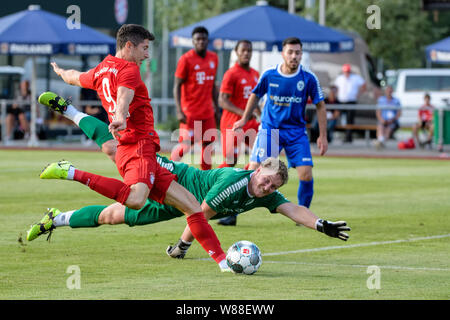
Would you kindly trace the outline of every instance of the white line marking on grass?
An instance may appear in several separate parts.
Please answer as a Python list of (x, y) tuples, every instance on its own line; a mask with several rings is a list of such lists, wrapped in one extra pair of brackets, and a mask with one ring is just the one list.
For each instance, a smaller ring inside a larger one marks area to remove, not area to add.
[[(370, 265), (360, 265), (342, 264), (338, 264), (316, 263), (312, 263), (292, 261), (271, 261), (263, 260), (263, 263), (282, 264), (303, 265), (318, 266), (341, 267), (367, 268)], [(384, 269), (410, 270), (413, 271), (450, 271), (450, 269), (446, 268), (440, 268), (420, 267), (416, 267), (394, 266), (387, 266), (377, 265), (379, 268)]]
[(330, 250), (341, 249), (353, 248), (358, 247), (363, 247), (381, 245), (401, 243), (417, 241), (436, 239), (445, 238), (450, 237), (450, 234), (446, 234), (442, 235), (438, 235), (425, 237), (421, 237), (408, 239), (395, 240), (387, 241), (380, 241), (365, 243), (347, 245), (339, 246), (332, 246), (316, 248), (304, 249), (297, 250), (291, 251), (286, 251), (270, 253), (262, 254), (262, 256), (273, 256), (291, 254), (299, 253), (314, 252)]

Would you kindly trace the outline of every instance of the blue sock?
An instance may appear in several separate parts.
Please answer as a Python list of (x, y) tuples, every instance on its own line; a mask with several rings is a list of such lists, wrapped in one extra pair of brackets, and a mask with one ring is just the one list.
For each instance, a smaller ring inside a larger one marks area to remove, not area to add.
[(306, 207), (309, 208), (313, 197), (314, 192), (313, 188), (314, 180), (308, 181), (304, 181), (300, 180), (299, 182), (298, 195), (297, 193), (298, 200), (298, 204)]

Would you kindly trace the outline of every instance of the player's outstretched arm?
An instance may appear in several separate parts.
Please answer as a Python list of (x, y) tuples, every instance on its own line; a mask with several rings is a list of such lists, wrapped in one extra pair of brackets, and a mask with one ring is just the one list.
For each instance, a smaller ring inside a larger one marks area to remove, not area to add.
[(327, 151), (328, 150), (327, 131), (327, 122), (326, 107), (324, 101), (322, 100), (316, 105), (318, 122), (319, 126), (319, 136), (317, 140), (317, 145), (319, 149), (320, 153), (320, 155), (324, 155)]
[(80, 75), (83, 73), (73, 69), (67, 70), (60, 68), (55, 62), (51, 62), (51, 66), (52, 66), (55, 73), (62, 78), (64, 82), (71, 85), (75, 85), (81, 87), (80, 79)]
[(295, 222), (303, 225), (307, 227), (318, 231), (324, 233), (328, 236), (338, 238), (344, 241), (347, 241), (349, 237), (347, 233), (343, 232), (352, 230), (347, 226), (345, 221), (332, 222), (318, 218), (314, 213), (304, 206), (300, 206), (289, 202), (278, 206), (277, 211), (282, 214), (289, 218)]
[(237, 130), (242, 128), (246, 123), (249, 119), (250, 120), (256, 107), (258, 106), (259, 98), (256, 94), (252, 93), (249, 98), (243, 115), (241, 119), (235, 122), (233, 126), (233, 130)]

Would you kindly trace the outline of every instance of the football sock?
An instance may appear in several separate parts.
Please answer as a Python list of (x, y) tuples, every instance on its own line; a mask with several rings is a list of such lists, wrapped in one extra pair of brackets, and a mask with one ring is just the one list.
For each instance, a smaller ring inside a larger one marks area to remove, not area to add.
[(219, 241), (214, 231), (205, 218), (203, 212), (198, 212), (187, 217), (187, 222), (191, 232), (195, 238), (209, 255), (218, 263), (225, 259), (225, 254), (222, 249)]
[(299, 185), (297, 197), (298, 197), (298, 204), (305, 207), (309, 208), (313, 197), (314, 192), (313, 187), (314, 180), (308, 181), (306, 181), (300, 180)]
[(81, 118), (77, 124), (80, 128), (86, 135), (86, 136), (94, 141), (101, 148), (102, 144), (107, 141), (114, 139), (111, 133), (109, 132), (108, 125), (104, 122), (92, 116), (87, 115)]
[(87, 172), (82, 171), (78, 169), (75, 169), (74, 176), (73, 180), (77, 181), (86, 185), (91, 189), (99, 193), (108, 198), (113, 199), (122, 204), (124, 204), (128, 197), (131, 190), (129, 186), (119, 180), (112, 178), (105, 177)]
[(69, 225), (69, 221), (71, 217), (74, 212), (74, 210), (66, 212), (63, 212), (56, 216), (53, 220), (53, 225), (56, 227), (67, 226)]
[(90, 206), (87, 206), (72, 212), (69, 222), (70, 227), (74, 228), (91, 227), (99, 227), (98, 220), (100, 214), (106, 206), (94, 205)]
[(201, 164), (200, 166), (201, 170), (211, 170), (212, 168), (212, 163), (211, 159), (213, 150), (209, 144), (205, 144), (207, 145), (203, 145), (201, 151)]
[(76, 108), (72, 105), (70, 103), (67, 107), (67, 109), (63, 112), (63, 116), (72, 121), (77, 125), (82, 118), (88, 116), (88, 114), (81, 112)]

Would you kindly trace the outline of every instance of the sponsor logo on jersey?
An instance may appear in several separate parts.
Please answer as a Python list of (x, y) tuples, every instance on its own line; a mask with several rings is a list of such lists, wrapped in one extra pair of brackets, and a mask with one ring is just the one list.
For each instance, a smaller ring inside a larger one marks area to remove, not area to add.
[(245, 206), (249, 205), (255, 201), (255, 199), (251, 199), (247, 201), (244, 205), (247, 205)]
[(285, 96), (271, 95), (270, 98), (274, 103), (275, 105), (284, 106), (290, 106), (291, 103), (301, 103), (302, 101), (302, 97), (292, 96)]
[(279, 84), (275, 83), (269, 83), (269, 87), (279, 87)]
[(200, 67), (197, 63), (194, 68), (194, 70), (196, 70), (200, 69)]

